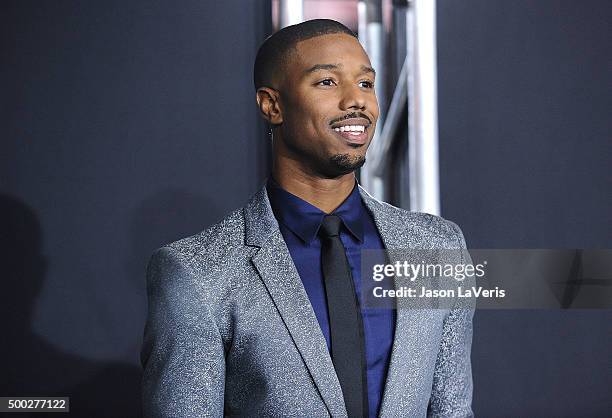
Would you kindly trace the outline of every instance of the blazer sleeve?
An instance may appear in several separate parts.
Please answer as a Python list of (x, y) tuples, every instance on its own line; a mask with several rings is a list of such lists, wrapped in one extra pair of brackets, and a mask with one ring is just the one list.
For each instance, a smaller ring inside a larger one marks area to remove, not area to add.
[[(435, 366), (432, 391), (428, 411), (428, 417), (473, 417), (474, 415), (471, 407), (473, 386), (471, 363), (471, 351), (473, 328), (474, 303), (472, 298), (457, 299), (454, 306), (444, 320), (442, 335), (442, 339)], [(451, 223), (456, 233), (456, 238), (462, 253), (461, 263), (471, 263), (462, 232), (457, 225)], [(473, 286), (473, 277), (469, 283), (467, 279), (463, 286)]]
[(165, 247), (154, 252), (147, 270), (147, 286), (148, 310), (141, 356), (144, 371), (142, 383), (143, 411), (145, 417), (223, 417), (225, 374), (225, 360), (223, 340), (203, 294), (186, 265), (171, 248)]

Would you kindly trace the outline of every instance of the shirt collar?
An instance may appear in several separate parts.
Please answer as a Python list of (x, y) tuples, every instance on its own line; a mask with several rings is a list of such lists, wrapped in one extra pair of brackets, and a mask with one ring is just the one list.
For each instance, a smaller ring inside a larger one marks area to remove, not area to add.
[[(271, 206), (276, 218), (305, 242), (309, 244), (316, 238), (321, 223), (326, 213), (313, 205), (285, 190), (270, 176), (266, 186)], [(346, 228), (359, 242), (363, 242), (363, 205), (356, 180), (353, 189), (349, 195), (344, 201), (332, 214), (338, 215)]]

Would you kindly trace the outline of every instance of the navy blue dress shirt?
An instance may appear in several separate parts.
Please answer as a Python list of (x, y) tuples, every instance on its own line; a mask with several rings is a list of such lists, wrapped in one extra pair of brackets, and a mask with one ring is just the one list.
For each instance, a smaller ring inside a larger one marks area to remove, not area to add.
[[(362, 284), (361, 269), (361, 250), (372, 249), (383, 249), (384, 246), (371, 214), (363, 202), (355, 181), (355, 187), (343, 203), (332, 213), (339, 216), (343, 223), (340, 233), (340, 238), (344, 246), (361, 309), (364, 327), (367, 373), (369, 416), (376, 417), (381, 404), (394, 335), (395, 313), (393, 309), (363, 307), (361, 293)], [(281, 188), (271, 177), (266, 185), (272, 209), (310, 301), (319, 324), (327, 343), (328, 351), (330, 347), (330, 337), (329, 320), (321, 261), (321, 244), (318, 234), (319, 227), (326, 213), (307, 202)]]

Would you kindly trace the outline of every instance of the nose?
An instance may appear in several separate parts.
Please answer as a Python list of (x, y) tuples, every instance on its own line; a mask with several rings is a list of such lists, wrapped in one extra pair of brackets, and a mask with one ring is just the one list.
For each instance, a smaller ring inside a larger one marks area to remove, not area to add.
[(345, 86), (342, 90), (342, 97), (340, 103), (340, 107), (342, 110), (355, 109), (364, 110), (366, 107), (366, 101), (365, 94), (358, 85), (354, 85), (350, 84)]

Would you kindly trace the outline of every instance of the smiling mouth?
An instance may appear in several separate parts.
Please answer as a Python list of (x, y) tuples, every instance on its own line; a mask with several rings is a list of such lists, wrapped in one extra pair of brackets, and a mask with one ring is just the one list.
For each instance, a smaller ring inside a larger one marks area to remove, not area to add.
[(360, 125), (348, 125), (344, 126), (338, 127), (332, 129), (337, 136), (341, 138), (351, 146), (356, 148), (363, 146), (367, 142), (368, 136), (368, 126)]
[(341, 139), (348, 145), (354, 148), (360, 147), (366, 144), (368, 140), (368, 130), (372, 125), (370, 118), (366, 115), (360, 112), (355, 112), (331, 123), (331, 128), (337, 136)]

